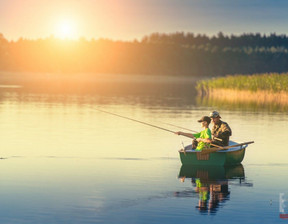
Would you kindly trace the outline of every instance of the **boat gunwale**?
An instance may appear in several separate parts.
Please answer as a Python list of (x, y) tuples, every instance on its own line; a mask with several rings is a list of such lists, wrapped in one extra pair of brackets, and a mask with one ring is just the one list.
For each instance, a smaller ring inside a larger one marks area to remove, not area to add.
[[(248, 147), (246, 146), (244, 147), (239, 148), (235, 149), (237, 148), (232, 148), (232, 151), (231, 149), (225, 150), (221, 150), (214, 152), (210, 152), (213, 153), (231, 153), (235, 152), (243, 150), (241, 149), (245, 149)], [(201, 153), (206, 151), (187, 150), (185, 150), (185, 153)], [(184, 153), (183, 149), (177, 151), (180, 153)]]
[[(238, 151), (242, 151), (240, 150), (245, 149), (248, 147), (248, 144), (242, 144), (244, 145), (228, 148), (230, 149), (224, 149), (213, 152), (210, 153), (227, 153), (231, 152), (230, 153)], [(190, 149), (186, 150), (181, 149), (177, 151), (180, 153), (200, 153), (205, 151), (205, 149), (202, 151), (198, 151), (194, 149)], [(238, 144), (238, 143), (233, 141), (229, 141), (229, 146), (232, 146), (234, 144)], [(190, 144), (185, 147), (185, 148), (190, 147), (193, 145), (191, 144)], [(213, 147), (211, 148), (209, 149), (217, 149)]]

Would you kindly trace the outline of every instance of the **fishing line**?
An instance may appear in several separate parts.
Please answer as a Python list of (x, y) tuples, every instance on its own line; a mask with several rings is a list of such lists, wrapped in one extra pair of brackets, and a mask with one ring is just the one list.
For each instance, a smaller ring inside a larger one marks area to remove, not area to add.
[(124, 116), (114, 113), (103, 110), (102, 109), (94, 108), (95, 110), (105, 113), (116, 116), (122, 118), (132, 121), (136, 122), (149, 126), (159, 129), (169, 132), (173, 133), (175, 134), (176, 132), (165, 128), (154, 125), (149, 123), (134, 119)]
[(185, 130), (196, 133), (199, 133), (197, 131), (186, 128), (179, 126), (168, 123), (162, 122), (161, 123), (175, 127)]

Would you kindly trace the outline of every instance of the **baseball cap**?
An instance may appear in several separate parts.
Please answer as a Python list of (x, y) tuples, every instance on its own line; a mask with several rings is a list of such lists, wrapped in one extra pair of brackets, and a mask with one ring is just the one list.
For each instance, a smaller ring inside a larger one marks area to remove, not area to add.
[(210, 113), (210, 118), (214, 118), (218, 117), (221, 118), (220, 114), (218, 113), (220, 112), (214, 111)]
[(203, 116), (199, 121), (198, 119), (198, 122), (202, 122), (205, 121), (209, 124), (211, 122), (211, 118), (207, 116)]

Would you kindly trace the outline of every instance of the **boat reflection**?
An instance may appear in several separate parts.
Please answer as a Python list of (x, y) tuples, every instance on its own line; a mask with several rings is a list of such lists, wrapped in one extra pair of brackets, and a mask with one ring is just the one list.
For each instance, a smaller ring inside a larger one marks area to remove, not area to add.
[(218, 210), (224, 203), (230, 199), (231, 190), (229, 186), (234, 185), (251, 187), (254, 185), (251, 183), (247, 183), (245, 179), (244, 166), (241, 164), (234, 166), (202, 166), (182, 165), (179, 174), (179, 178), (181, 182), (184, 182), (191, 179), (193, 190), (187, 190), (180, 192), (176, 192), (175, 195), (177, 197), (192, 197), (197, 195), (199, 199), (196, 208), (202, 213), (206, 213), (215, 214)]

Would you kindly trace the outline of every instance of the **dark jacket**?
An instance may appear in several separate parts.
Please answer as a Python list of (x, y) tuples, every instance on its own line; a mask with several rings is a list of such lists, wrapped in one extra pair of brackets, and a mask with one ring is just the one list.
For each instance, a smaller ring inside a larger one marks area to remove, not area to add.
[(219, 123), (214, 125), (211, 131), (212, 132), (212, 136), (217, 138), (222, 139), (222, 141), (214, 139), (212, 140), (212, 144), (214, 144), (222, 146), (228, 146), (229, 144), (229, 138), (232, 134), (231, 128), (229, 126), (226, 122), (220, 120)]

